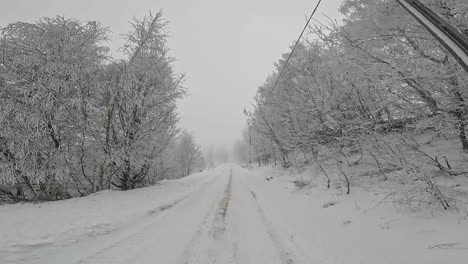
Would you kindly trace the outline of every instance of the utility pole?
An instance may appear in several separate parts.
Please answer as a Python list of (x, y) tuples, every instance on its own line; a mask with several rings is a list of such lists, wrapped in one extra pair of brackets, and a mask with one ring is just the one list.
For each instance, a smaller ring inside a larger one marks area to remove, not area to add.
[(453, 26), (448, 23), (435, 13), (417, 0), (395, 0), (405, 9), (422, 25), (452, 54), (457, 60), (468, 74), (468, 40), (466, 36)]
[(252, 160), (251, 155), (252, 157), (251, 152), (252, 141), (251, 136), (251, 128), (250, 124), (248, 125), (249, 131), (249, 164), (248, 166), (249, 170), (252, 170)]

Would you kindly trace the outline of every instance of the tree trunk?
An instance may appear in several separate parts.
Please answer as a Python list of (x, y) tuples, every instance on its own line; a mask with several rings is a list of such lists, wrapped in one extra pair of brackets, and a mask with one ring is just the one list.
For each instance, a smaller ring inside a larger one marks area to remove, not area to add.
[(457, 77), (453, 76), (451, 79), (452, 90), (455, 101), (456, 106), (456, 110), (452, 111), (451, 110), (451, 114), (455, 116), (456, 120), (455, 126), (457, 130), (464, 152), (468, 152), (468, 142), (466, 134), (466, 117), (465, 119), (466, 109), (465, 100), (460, 92)]

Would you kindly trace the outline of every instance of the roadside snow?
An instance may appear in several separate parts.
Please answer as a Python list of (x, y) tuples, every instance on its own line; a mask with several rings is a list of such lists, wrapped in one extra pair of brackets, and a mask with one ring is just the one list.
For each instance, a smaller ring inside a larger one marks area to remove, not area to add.
[(386, 198), (390, 194), (377, 186), (358, 187), (353, 185), (351, 195), (346, 195), (340, 190), (326, 190), (318, 186), (297, 190), (292, 181), (296, 179), (307, 179), (307, 175), (293, 173), (272, 168), (264, 168), (248, 172), (238, 172), (250, 188), (255, 191), (257, 199), (267, 216), (280, 232), (284, 240), (289, 240), (295, 246), (297, 251), (312, 263), (370, 263), (465, 263), (468, 255), (468, 213), (466, 206), (452, 211), (444, 211), (427, 208), (416, 211), (408, 211), (398, 207)]

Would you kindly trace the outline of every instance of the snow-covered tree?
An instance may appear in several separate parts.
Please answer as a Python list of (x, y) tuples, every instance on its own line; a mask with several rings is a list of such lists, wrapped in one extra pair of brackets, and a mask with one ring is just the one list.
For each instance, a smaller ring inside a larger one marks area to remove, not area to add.
[(114, 186), (125, 191), (154, 182), (163, 175), (160, 161), (168, 157), (167, 150), (173, 144), (178, 133), (176, 102), (185, 95), (185, 90), (181, 85), (185, 76), (174, 73), (172, 64), (174, 59), (168, 55), (166, 21), (161, 11), (133, 21), (131, 30), (125, 36), (126, 42), (123, 48), (124, 58), (116, 61), (107, 55), (108, 48), (102, 45), (107, 38), (107, 30), (97, 22), (82, 22), (62, 17), (44, 18), (35, 23), (12, 23), (2, 29), (0, 47), (0, 163), (0, 185), (25, 187), (29, 190), (26, 198), (59, 199), (77, 195), (84, 195)]
[[(260, 145), (273, 145), (269, 152), (280, 160), (283, 166), (303, 164), (319, 165), (330, 186), (330, 178), (323, 163), (328, 161), (341, 178), (337, 180), (349, 186), (351, 178), (347, 173), (363, 156), (375, 164), (384, 180), (386, 170), (404, 168), (408, 157), (418, 156), (420, 164), (429, 163), (442, 170), (446, 167), (432, 157), (420, 153), (419, 145), (409, 144), (407, 139), (421, 131), (430, 131), (434, 138), (448, 132), (458, 136), (461, 150), (468, 151), (466, 132), (468, 106), (466, 106), (468, 77), (466, 73), (436, 39), (395, 1), (345, 0), (340, 8), (345, 18), (342, 22), (330, 21), (326, 24), (313, 25), (308, 28), (315, 38), (299, 43), (282, 75), (278, 78), (290, 54), (286, 54), (276, 63), (274, 71), (257, 91), (253, 110), (247, 113), (248, 123), (257, 139), (253, 140), (254, 152), (261, 161), (261, 152), (255, 142), (264, 141)], [(467, 6), (459, 1), (436, 1), (428, 0), (423, 2), (462, 32), (466, 32), (468, 25)], [(412, 169), (418, 171), (420, 166), (412, 164)]]
[(100, 45), (106, 38), (106, 30), (96, 22), (83, 23), (75, 20), (57, 17), (40, 19), (36, 24), (18, 22), (9, 25), (2, 30), (2, 57), (0, 75), (0, 105), (1, 111), (0, 125), (1, 151), (3, 155), (1, 161), (1, 178), (4, 183), (21, 183), (27, 186), (35, 196), (40, 195), (48, 199), (53, 199), (68, 196), (67, 185), (79, 181), (79, 159), (83, 141), (89, 136), (86, 127), (89, 121), (90, 100), (99, 86), (98, 76), (100, 68), (106, 57), (107, 48)]
[(176, 151), (176, 157), (178, 164), (179, 173), (179, 177), (183, 177), (189, 175), (197, 169), (202, 169), (204, 166), (204, 162), (202, 154), (201, 149), (195, 142), (193, 135), (187, 131), (183, 131), (179, 136), (175, 151)]

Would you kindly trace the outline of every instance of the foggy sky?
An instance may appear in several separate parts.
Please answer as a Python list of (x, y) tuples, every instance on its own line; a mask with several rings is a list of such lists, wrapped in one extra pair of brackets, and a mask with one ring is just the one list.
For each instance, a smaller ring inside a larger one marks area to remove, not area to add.
[[(274, 64), (289, 48), (297, 37), (305, 23), (306, 19), (316, 5), (316, 0), (279, 1), (275, 0), (200, 0), (188, 1), (166, 0), (77, 0), (73, 1), (57, 0), (2, 0), (0, 11), (0, 28), (15, 21), (33, 22), (42, 17), (50, 17), (62, 15), (84, 21), (95, 20), (110, 28), (112, 38), (108, 44), (112, 54), (117, 54), (117, 50), (123, 43), (119, 35), (129, 31), (129, 21), (134, 17), (141, 17), (151, 11), (155, 13), (161, 9), (170, 23), (168, 30), (170, 34), (169, 45), (171, 55), (177, 59), (175, 64), (177, 73), (186, 73), (187, 79), (184, 84), (190, 95), (179, 104), (179, 111), (181, 118), (181, 127), (194, 132), (196, 139), (203, 147), (224, 145), (230, 147), (235, 140), (241, 137), (241, 132), (245, 125), (244, 108), (249, 108), (257, 88), (274, 69)], [(333, 18), (337, 17), (341, 0), (323, 0), (315, 18), (325, 22), (324, 14)]]

